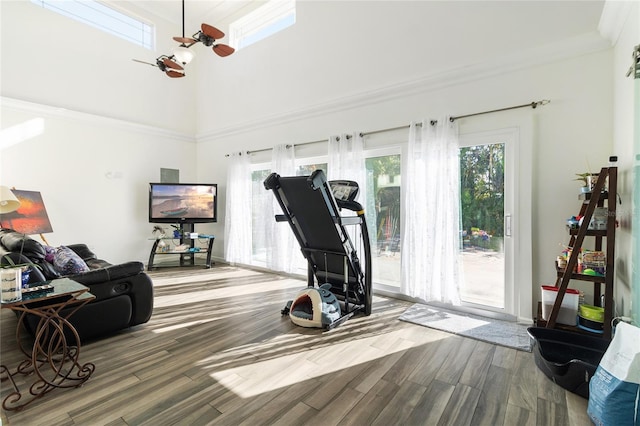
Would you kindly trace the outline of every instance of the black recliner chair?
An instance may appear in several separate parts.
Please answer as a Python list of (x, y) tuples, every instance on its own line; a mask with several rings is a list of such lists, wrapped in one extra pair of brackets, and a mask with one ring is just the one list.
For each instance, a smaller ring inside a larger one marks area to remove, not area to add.
[[(85, 285), (96, 298), (76, 311), (69, 320), (76, 329), (82, 341), (94, 339), (149, 321), (153, 308), (153, 286), (151, 278), (144, 272), (143, 262), (133, 261), (115, 265), (99, 258), (84, 244), (66, 245), (86, 263), (90, 270), (82, 273), (63, 276)], [(6, 265), (12, 262), (15, 264), (30, 263), (38, 266), (30, 268), (29, 285), (62, 277), (46, 259), (45, 247), (28, 236), (10, 229), (0, 229), (0, 263)], [(39, 320), (37, 316), (28, 315), (24, 324), (30, 333), (34, 334)]]

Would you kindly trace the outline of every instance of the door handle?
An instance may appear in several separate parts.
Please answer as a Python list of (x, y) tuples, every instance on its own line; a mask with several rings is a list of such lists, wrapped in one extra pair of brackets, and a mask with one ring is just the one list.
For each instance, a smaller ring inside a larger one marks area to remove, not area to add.
[(505, 236), (510, 237), (512, 236), (512, 225), (511, 221), (512, 217), (510, 214), (506, 214), (508, 215), (505, 215)]

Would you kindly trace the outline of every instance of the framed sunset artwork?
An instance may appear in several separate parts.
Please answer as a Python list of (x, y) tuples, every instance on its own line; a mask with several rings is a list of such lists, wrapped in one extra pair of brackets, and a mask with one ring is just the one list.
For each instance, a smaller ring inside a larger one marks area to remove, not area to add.
[(15, 211), (8, 213), (0, 214), (0, 226), (3, 228), (9, 228), (21, 233), (28, 234), (40, 234), (53, 232), (41, 194), (37, 191), (18, 190), (12, 189), (12, 191), (20, 203), (20, 207)]

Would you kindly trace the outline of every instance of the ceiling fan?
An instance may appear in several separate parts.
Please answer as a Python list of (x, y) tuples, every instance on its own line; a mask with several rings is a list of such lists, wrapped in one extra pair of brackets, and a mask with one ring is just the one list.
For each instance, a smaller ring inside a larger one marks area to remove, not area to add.
[(228, 45), (215, 42), (225, 36), (224, 32), (212, 26), (205, 23), (201, 23), (201, 29), (192, 35), (192, 37), (185, 37), (185, 0), (182, 0), (182, 37), (173, 37), (174, 40), (180, 43), (179, 47), (174, 50), (172, 56), (162, 55), (157, 58), (155, 64), (134, 59), (134, 61), (143, 63), (158, 67), (162, 71), (172, 78), (185, 77), (184, 66), (190, 62), (195, 55), (189, 48), (197, 43), (201, 43), (209, 47), (220, 57), (225, 57), (230, 55), (235, 52), (234, 48)]
[(190, 61), (194, 56), (193, 52), (187, 50), (193, 45), (200, 42), (206, 46), (211, 47), (215, 53), (222, 57), (225, 57), (233, 53), (235, 49), (225, 44), (217, 43), (216, 45), (216, 40), (222, 39), (225, 35), (222, 31), (212, 26), (205, 23), (201, 23), (201, 29), (192, 35), (192, 37), (185, 37), (185, 0), (182, 0), (182, 37), (173, 37), (174, 40), (180, 43), (180, 46), (173, 52), (177, 59), (184, 65)]
[(158, 68), (168, 76), (172, 78), (179, 78), (185, 76), (185, 72), (183, 66), (174, 61), (174, 56), (162, 55), (156, 58), (156, 64), (135, 59), (132, 60), (141, 63), (150, 65)]
[(213, 26), (203, 23), (201, 25), (201, 29), (190, 38), (184, 36), (184, 29), (182, 37), (173, 37), (174, 40), (181, 43), (180, 47), (189, 48), (193, 45), (199, 42), (203, 43), (205, 46), (212, 47), (213, 51), (221, 57), (225, 57), (235, 52), (234, 48), (228, 45), (219, 43), (215, 44), (216, 40), (223, 38), (226, 34)]

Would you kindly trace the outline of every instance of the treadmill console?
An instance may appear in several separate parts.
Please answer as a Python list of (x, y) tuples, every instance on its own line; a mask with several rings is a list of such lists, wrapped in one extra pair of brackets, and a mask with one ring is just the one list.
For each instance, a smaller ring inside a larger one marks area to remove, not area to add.
[(339, 209), (346, 209), (358, 212), (358, 211), (362, 211), (362, 205), (354, 200), (358, 197), (359, 187), (355, 181), (341, 180), (337, 180), (328, 182)]
[(338, 201), (354, 201), (357, 197), (359, 189), (358, 185), (355, 181), (341, 180), (335, 180), (333, 181), (329, 181), (329, 184), (334, 197)]

